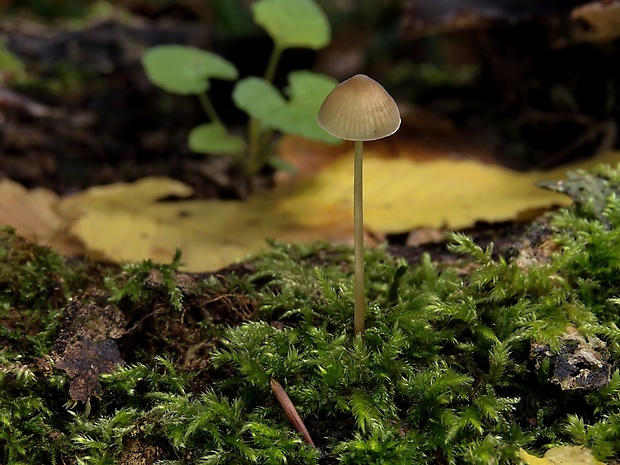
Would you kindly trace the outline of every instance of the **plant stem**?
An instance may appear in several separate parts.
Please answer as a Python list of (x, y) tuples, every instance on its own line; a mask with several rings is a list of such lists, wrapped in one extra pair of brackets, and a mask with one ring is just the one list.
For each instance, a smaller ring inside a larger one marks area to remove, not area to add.
[[(267, 129), (266, 133), (266, 137), (262, 138), (260, 122), (253, 118), (249, 122), (249, 145), (248, 154), (249, 160), (246, 167), (246, 176), (250, 178), (256, 175), (262, 166), (263, 160), (259, 160), (263, 151), (261, 139), (269, 141), (272, 129)], [(277, 43), (274, 43), (274, 47), (270, 56), (264, 77), (268, 82), (273, 83), (277, 66), (283, 50)]]
[(264, 76), (264, 79), (271, 83), (273, 83), (275, 76), (276, 69), (283, 50), (276, 42), (271, 54), (268, 63)]
[(218, 115), (209, 98), (206, 93), (199, 93), (198, 96), (201, 103), (205, 112), (211, 121), (215, 123), (222, 124), (222, 122)]
[(354, 248), (354, 335), (363, 334), (365, 322), (364, 297), (364, 241), (363, 218), (363, 141), (355, 141), (354, 144)]
[(261, 151), (260, 142), (260, 123), (256, 118), (251, 118), (248, 125), (249, 139), (248, 160), (246, 164), (246, 170), (245, 174), (248, 179), (255, 176), (260, 168), (259, 155)]

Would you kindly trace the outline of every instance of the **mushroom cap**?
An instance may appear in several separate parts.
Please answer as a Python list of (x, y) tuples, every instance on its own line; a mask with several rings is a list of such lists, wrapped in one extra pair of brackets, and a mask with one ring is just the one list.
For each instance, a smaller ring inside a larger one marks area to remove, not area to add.
[(400, 126), (401, 120), (398, 108), (394, 100), (379, 83), (365, 75), (358, 74), (339, 84), (327, 95), (320, 108), (317, 115), (318, 125), (329, 134), (342, 139), (356, 141), (367, 141), (380, 139), (394, 134)]

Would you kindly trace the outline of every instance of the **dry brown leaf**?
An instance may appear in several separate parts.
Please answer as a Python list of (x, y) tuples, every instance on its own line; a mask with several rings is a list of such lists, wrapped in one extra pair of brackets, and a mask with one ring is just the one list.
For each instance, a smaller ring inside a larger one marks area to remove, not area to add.
[(49, 190), (41, 188), (28, 190), (19, 184), (8, 179), (1, 179), (0, 184), (0, 226), (12, 226), (18, 235), (41, 244), (52, 246), (66, 255), (72, 256), (84, 251), (76, 239), (65, 234), (66, 224), (56, 210), (59, 200), (57, 195)]
[(582, 41), (604, 42), (614, 40), (620, 36), (620, 1), (613, 0), (607, 1), (595, 1), (580, 6), (574, 9), (571, 13), (571, 18), (575, 23), (573, 35), (574, 39)]

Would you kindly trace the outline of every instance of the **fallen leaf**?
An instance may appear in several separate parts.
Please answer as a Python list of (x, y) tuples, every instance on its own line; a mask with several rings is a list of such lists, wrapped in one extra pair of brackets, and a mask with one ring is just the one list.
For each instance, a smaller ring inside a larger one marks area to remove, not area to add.
[(60, 210), (69, 218), (73, 218), (70, 230), (82, 239), (92, 254), (114, 261), (134, 261), (150, 258), (158, 262), (169, 262), (178, 247), (183, 250), (184, 269), (191, 271), (215, 270), (265, 248), (267, 238), (276, 238), (286, 241), (310, 241), (321, 237), (326, 240), (337, 240), (349, 236), (349, 225), (344, 232), (339, 230), (340, 224), (333, 224), (320, 231), (314, 231), (297, 224), (294, 218), (278, 210), (277, 204), (284, 192), (278, 191), (254, 195), (246, 201), (189, 201), (157, 202), (172, 195), (179, 197), (191, 195), (191, 188), (171, 179), (159, 178), (147, 178), (132, 184), (120, 184), (91, 188), (83, 193), (63, 200)]
[(571, 13), (571, 19), (573, 22), (573, 40), (582, 41), (603, 42), (612, 41), (620, 36), (620, 3), (613, 1), (595, 1), (576, 7)]
[(52, 206), (57, 201), (57, 197), (53, 192), (43, 189), (28, 190), (19, 184), (8, 179), (1, 179), (0, 184), (0, 223), (4, 225), (12, 225), (20, 234), (33, 237), (35, 233), (42, 237), (50, 237), (59, 228), (61, 221), (58, 215), (54, 213)]
[[(419, 162), (466, 159), (492, 164), (497, 164), (496, 156), (485, 147), (475, 144), (449, 120), (424, 111), (407, 109), (403, 114), (401, 127), (398, 132), (391, 137), (364, 143), (364, 151), (382, 154), (385, 159), (406, 159)], [(296, 168), (297, 174), (292, 177), (294, 182), (317, 173), (339, 159), (339, 156), (353, 149), (352, 142), (343, 141), (337, 146), (288, 134), (282, 138), (279, 144), (279, 156)], [(291, 176), (278, 172), (280, 184), (290, 181)]]
[[(91, 252), (114, 261), (134, 261), (150, 258), (158, 262), (170, 262), (177, 247), (182, 249), (185, 269), (189, 271), (215, 270), (264, 249), (268, 238), (298, 243), (319, 240), (349, 242), (352, 236), (352, 154), (348, 152), (334, 158), (327, 168), (297, 184), (284, 183), (271, 191), (257, 193), (245, 201), (157, 201), (171, 196), (182, 197), (191, 195), (191, 188), (179, 182), (163, 178), (148, 178), (135, 183), (97, 187), (61, 201), (61, 209), (68, 218), (73, 218), (70, 231), (83, 241)], [(558, 193), (542, 190), (534, 185), (541, 179), (561, 179), (567, 169), (585, 168), (598, 163), (620, 163), (620, 153), (613, 153), (552, 171), (520, 173), (476, 160), (452, 159), (418, 162), (408, 159), (392, 158), (369, 150), (365, 157), (365, 205), (366, 227), (374, 233), (401, 232), (424, 226), (459, 228), (471, 225), (478, 220), (495, 221), (510, 220), (523, 210), (570, 204), (570, 199)]]
[[(592, 166), (597, 163), (620, 163), (620, 153), (610, 153), (598, 158), (565, 166), (551, 171), (516, 172), (491, 164), (487, 164), (474, 160), (443, 158), (435, 161), (419, 162), (398, 158), (394, 159), (375, 152), (367, 151), (365, 155), (364, 198), (365, 226), (375, 233), (394, 233), (407, 231), (422, 226), (439, 228), (446, 227), (457, 229), (470, 226), (477, 221), (503, 221), (511, 219), (524, 210), (570, 204), (571, 200), (566, 196), (544, 191), (535, 185), (540, 180), (554, 180), (563, 178), (566, 171)], [(296, 218), (297, 222), (304, 226), (316, 228), (333, 223), (335, 218), (352, 218), (352, 154), (348, 153), (333, 162), (314, 177), (304, 182), (279, 204), (279, 211)]]
[(561, 446), (550, 449), (545, 453), (543, 458), (539, 458), (528, 453), (521, 448), (519, 452), (521, 460), (527, 465), (605, 465), (593, 457), (591, 451), (585, 448), (577, 446)]
[(52, 246), (63, 253), (72, 256), (83, 251), (83, 247), (72, 237), (65, 234), (66, 223), (56, 210), (59, 199), (55, 193), (47, 189), (39, 188), (28, 190), (19, 184), (8, 179), (1, 179), (0, 184), (0, 226), (12, 226), (19, 236), (44, 245)]

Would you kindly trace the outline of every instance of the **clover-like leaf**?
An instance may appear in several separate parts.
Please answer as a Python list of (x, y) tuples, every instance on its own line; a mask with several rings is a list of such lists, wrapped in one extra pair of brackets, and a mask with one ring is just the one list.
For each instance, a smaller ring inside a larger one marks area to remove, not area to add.
[(209, 79), (214, 78), (228, 80), (235, 80), (238, 76), (238, 72), (233, 64), (216, 54), (189, 46), (179, 45), (163, 45), (151, 48), (142, 56), (142, 62), (148, 77), (154, 84), (170, 92), (186, 95), (191, 94), (197, 94), (205, 92), (210, 86)]
[(325, 47), (331, 39), (331, 32), (329, 23), (325, 14), (314, 0), (260, 0), (251, 5), (255, 22), (263, 27), (270, 35), (279, 49), (298, 47), (317, 49)]
[(245, 151), (246, 144), (243, 138), (231, 134), (227, 131), (226, 127), (219, 123), (209, 123), (195, 127), (190, 133), (188, 143), (192, 150), (199, 153), (205, 153), (219, 155), (235, 155)]
[(274, 86), (264, 79), (254, 77), (246, 78), (238, 83), (233, 93), (233, 99), (238, 107), (260, 122), (265, 127), (273, 128), (285, 133), (301, 135), (308, 138), (333, 143), (339, 141), (320, 128), (316, 122), (316, 115), (321, 104), (328, 93), (336, 86), (337, 82), (330, 77), (307, 71), (300, 71), (289, 74), (289, 87), (287, 93), (291, 99), (287, 101)]
[(328, 134), (317, 125), (316, 115), (324, 99), (337, 84), (336, 80), (327, 76), (307, 71), (290, 72), (289, 79), (289, 86), (286, 92), (289, 97), (288, 104), (282, 113), (276, 113), (275, 127), (283, 132), (301, 135), (305, 137), (330, 143), (336, 143), (340, 140)]
[(238, 82), (233, 92), (233, 100), (238, 107), (247, 113), (250, 117), (258, 120), (265, 126), (274, 128), (273, 121), (273, 115), (278, 112), (282, 111), (282, 108), (286, 106), (286, 101), (276, 88), (265, 79), (254, 77), (248, 77)]

